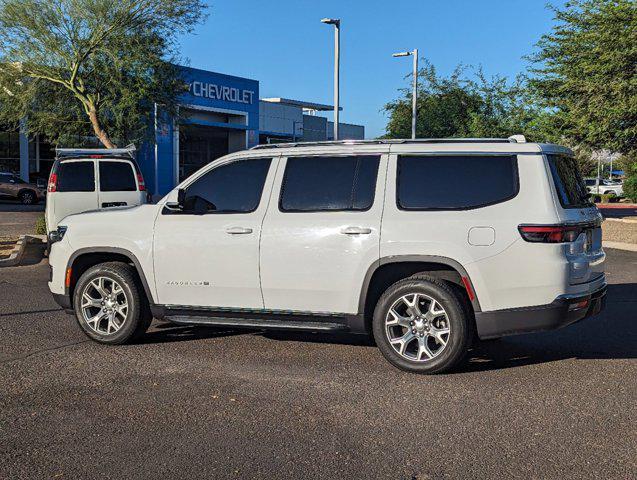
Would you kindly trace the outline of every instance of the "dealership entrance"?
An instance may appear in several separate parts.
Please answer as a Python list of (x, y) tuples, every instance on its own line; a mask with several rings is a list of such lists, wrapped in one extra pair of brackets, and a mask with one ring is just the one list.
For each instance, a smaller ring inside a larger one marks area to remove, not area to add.
[(179, 183), (205, 165), (229, 152), (229, 131), (217, 128), (195, 125), (181, 125), (179, 129)]

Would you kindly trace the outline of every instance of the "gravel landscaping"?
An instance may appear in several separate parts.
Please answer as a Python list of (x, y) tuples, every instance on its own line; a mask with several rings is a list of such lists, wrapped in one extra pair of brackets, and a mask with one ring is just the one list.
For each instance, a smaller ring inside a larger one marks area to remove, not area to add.
[(610, 241), (637, 244), (637, 222), (623, 222), (611, 219), (607, 219), (602, 223), (603, 239), (605, 241)]

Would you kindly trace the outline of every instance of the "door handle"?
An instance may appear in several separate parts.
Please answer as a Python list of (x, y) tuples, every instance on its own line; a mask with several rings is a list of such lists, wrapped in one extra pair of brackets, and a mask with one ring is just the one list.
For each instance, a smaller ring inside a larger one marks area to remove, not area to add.
[(253, 232), (254, 231), (250, 228), (242, 227), (229, 227), (226, 229), (226, 233), (233, 235), (240, 234), (249, 234)]
[(342, 234), (350, 235), (369, 234), (372, 232), (371, 228), (361, 227), (350, 226), (348, 227), (344, 227), (341, 231)]

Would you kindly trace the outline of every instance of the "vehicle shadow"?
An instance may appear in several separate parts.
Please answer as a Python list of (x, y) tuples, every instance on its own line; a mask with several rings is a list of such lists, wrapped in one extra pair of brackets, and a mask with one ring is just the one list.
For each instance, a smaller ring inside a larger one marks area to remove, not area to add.
[(637, 283), (608, 285), (606, 308), (601, 314), (560, 330), (526, 335), (507, 337), (495, 341), (479, 342), (468, 355), (468, 360), (465, 365), (457, 369), (457, 373), (475, 371), (496, 370), (568, 359), (637, 359)]
[(11, 199), (0, 199), (0, 212), (44, 212), (45, 208), (45, 202), (43, 199), (36, 204), (30, 205), (23, 205), (20, 201)]
[[(637, 359), (637, 283), (609, 285), (606, 310), (601, 314), (560, 330), (533, 334), (514, 336), (486, 342), (478, 342), (470, 351), (465, 362), (453, 372), (462, 373), (505, 369), (569, 359)], [(166, 322), (156, 322), (153, 327), (138, 343), (157, 343), (185, 341), (241, 335), (260, 335), (275, 341), (307, 342), (367, 347), (375, 345), (371, 336), (362, 335), (303, 332), (271, 331), (179, 325)]]
[(255, 329), (249, 329), (225, 327), (213, 327), (197, 325), (182, 325), (161, 321), (156, 321), (151, 330), (138, 340), (138, 344), (184, 341), (240, 335), (259, 335), (273, 340), (350, 345), (359, 346), (374, 346), (373, 339), (365, 335), (358, 335), (338, 333), (334, 334), (300, 331), (266, 331)]

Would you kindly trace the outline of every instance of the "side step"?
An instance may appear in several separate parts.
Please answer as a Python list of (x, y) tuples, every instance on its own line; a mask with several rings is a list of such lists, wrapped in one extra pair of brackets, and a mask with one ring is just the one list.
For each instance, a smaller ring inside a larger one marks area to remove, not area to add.
[(178, 324), (236, 327), (237, 328), (262, 329), (291, 330), (330, 331), (345, 331), (349, 329), (346, 325), (338, 323), (310, 321), (288, 320), (275, 320), (247, 318), (216, 317), (191, 315), (167, 315), (165, 319)]

